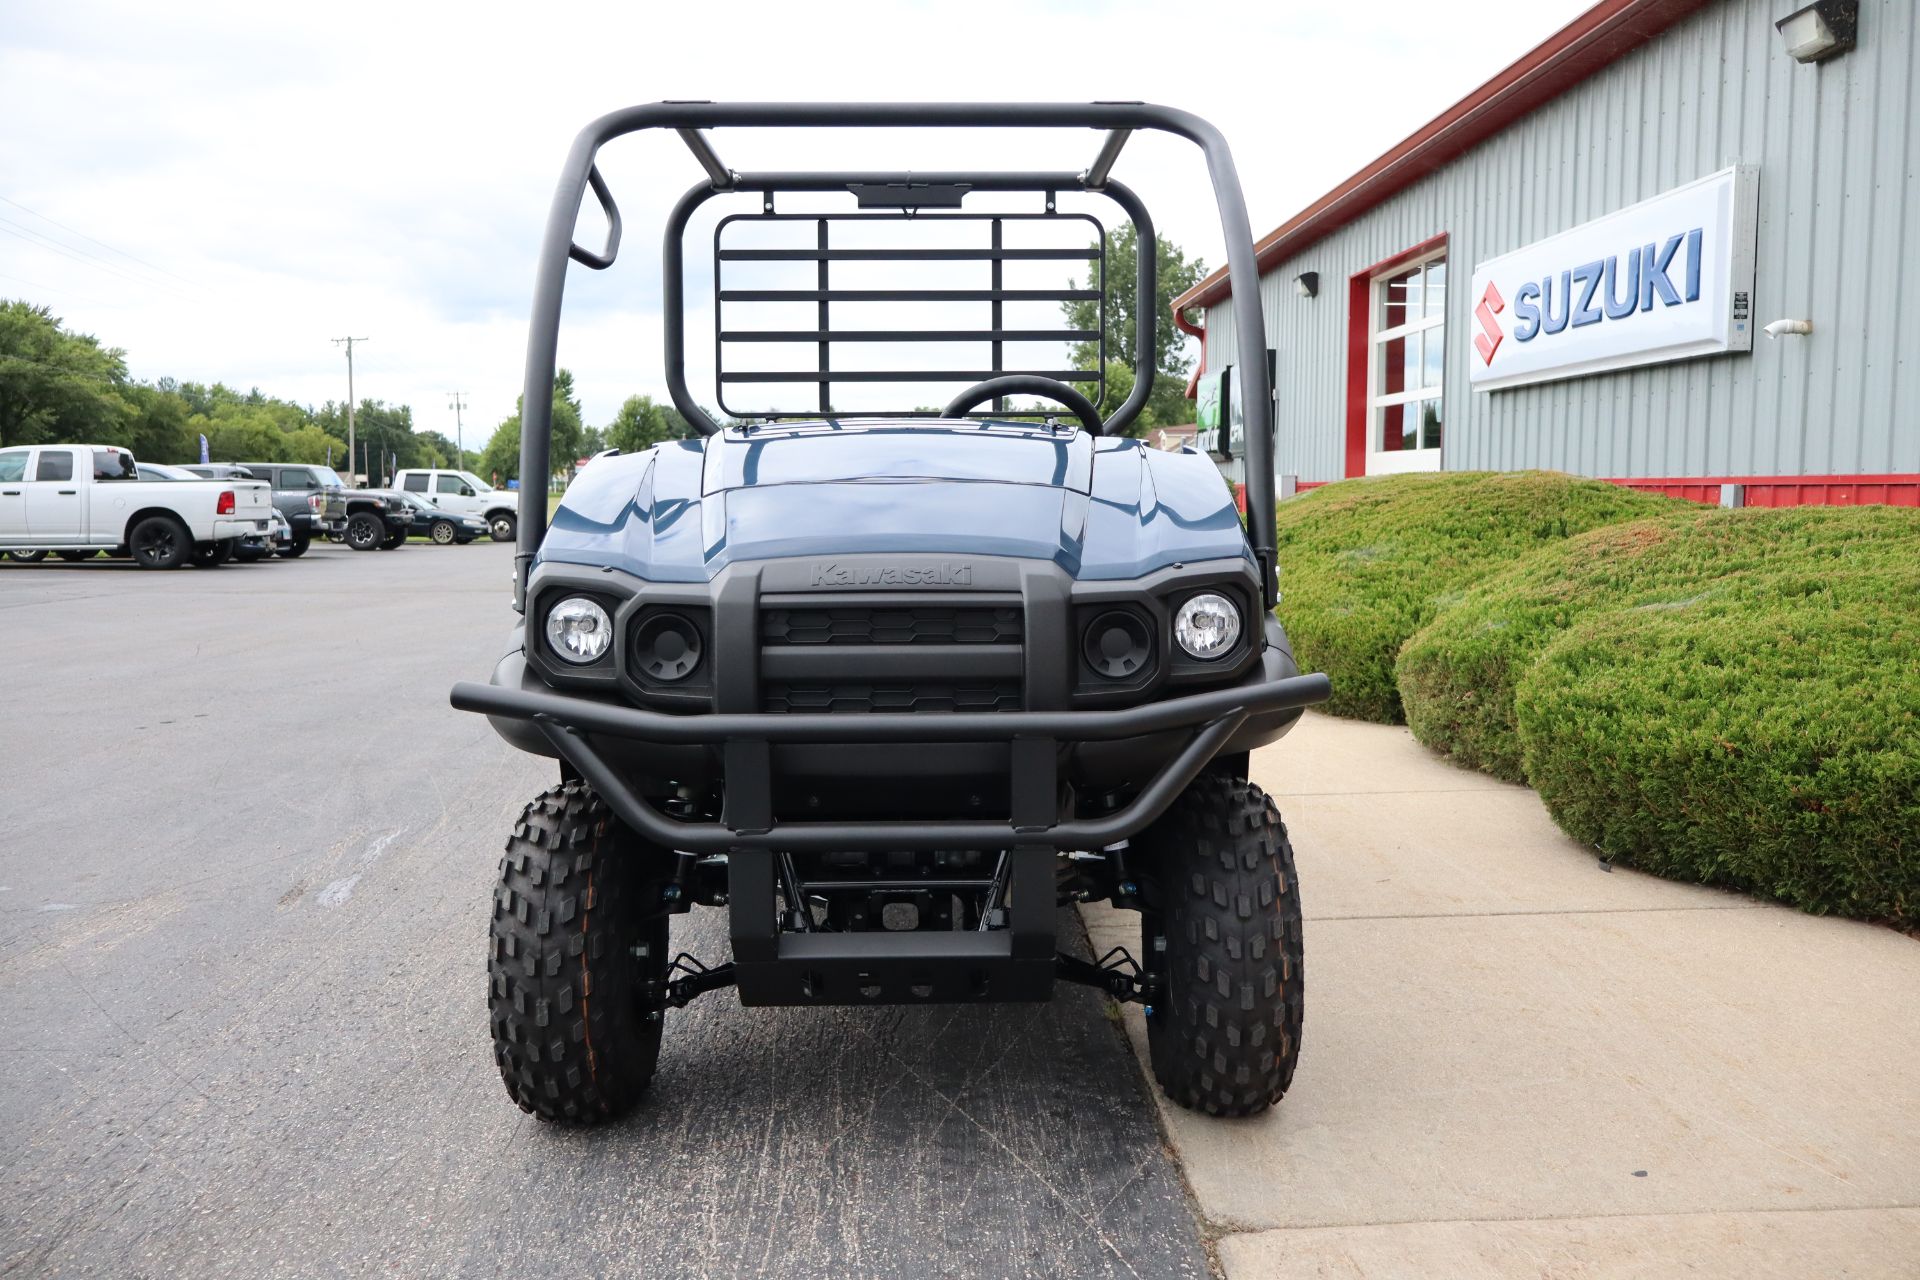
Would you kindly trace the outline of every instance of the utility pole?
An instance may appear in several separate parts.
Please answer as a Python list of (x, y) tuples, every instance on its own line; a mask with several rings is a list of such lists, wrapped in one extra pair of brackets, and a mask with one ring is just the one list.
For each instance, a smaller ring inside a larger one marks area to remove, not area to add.
[(464, 452), (462, 430), (462, 412), (464, 408), (464, 397), (466, 393), (459, 391), (448, 392), (452, 398), (449, 405), (456, 415), (456, 470), (464, 470)]
[[(344, 344), (347, 362), (349, 379), (349, 393), (347, 407), (349, 433), (348, 448), (349, 470), (353, 471), (355, 456), (355, 399), (353, 375), (353, 347), (355, 343), (368, 341), (366, 337), (347, 337), (331, 339), (337, 345)], [(349, 483), (351, 488), (352, 475), (350, 474)]]

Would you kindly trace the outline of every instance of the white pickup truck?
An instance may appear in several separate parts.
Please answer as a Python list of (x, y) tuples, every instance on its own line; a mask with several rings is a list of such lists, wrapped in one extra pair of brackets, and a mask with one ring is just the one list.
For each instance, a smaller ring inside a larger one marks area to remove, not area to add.
[(401, 469), (394, 478), (393, 487), (418, 495), (442, 510), (481, 518), (487, 523), (492, 540), (497, 542), (513, 541), (516, 535), (518, 512), (518, 491), (494, 488), (470, 471), (439, 469)]
[(268, 533), (272, 508), (271, 487), (264, 482), (228, 480), (142, 482), (132, 453), (114, 446), (63, 444), (0, 448), (0, 550), (26, 559), (49, 551), (83, 559), (103, 550), (127, 553), (143, 568), (175, 568), (187, 563), (214, 565), (229, 559), (240, 539)]

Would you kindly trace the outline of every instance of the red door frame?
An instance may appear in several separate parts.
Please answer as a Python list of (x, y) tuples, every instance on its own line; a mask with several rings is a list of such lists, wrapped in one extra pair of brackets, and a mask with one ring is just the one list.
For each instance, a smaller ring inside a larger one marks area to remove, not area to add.
[(1368, 421), (1371, 289), (1374, 279), (1393, 268), (1446, 247), (1449, 234), (1442, 233), (1372, 265), (1350, 277), (1348, 290), (1347, 393), (1345, 459), (1345, 475), (1350, 478), (1365, 475)]

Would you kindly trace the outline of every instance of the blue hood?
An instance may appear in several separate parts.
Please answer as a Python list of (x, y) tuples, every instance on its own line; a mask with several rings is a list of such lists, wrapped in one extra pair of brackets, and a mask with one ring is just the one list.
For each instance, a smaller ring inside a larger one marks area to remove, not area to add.
[(1197, 453), (1156, 451), (1131, 438), (1098, 438), (1015, 422), (909, 422), (781, 424), (661, 445), (637, 454), (598, 459), (580, 473), (561, 502), (541, 551), (542, 561), (618, 568), (652, 581), (705, 582), (729, 562), (812, 555), (920, 551), (1051, 559), (1080, 580), (1134, 578), (1178, 562), (1250, 556), (1230, 491), (1210, 461)]

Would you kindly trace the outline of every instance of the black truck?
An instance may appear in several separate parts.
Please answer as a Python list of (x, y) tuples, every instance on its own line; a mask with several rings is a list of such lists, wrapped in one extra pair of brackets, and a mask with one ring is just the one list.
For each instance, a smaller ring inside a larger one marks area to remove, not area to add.
[[(1014, 304), (1104, 301), (1105, 290), (1011, 281), (1040, 262), (1106, 274), (1099, 223), (1062, 205), (1103, 197), (1137, 228), (1136, 289), (1155, 296), (1155, 233), (1144, 204), (1110, 174), (1131, 132), (1161, 130), (1204, 152), (1223, 223), (1238, 333), (1263, 333), (1253, 243), (1231, 156), (1220, 133), (1192, 114), (1146, 104), (655, 104), (613, 112), (581, 132), (562, 172), (539, 261), (523, 401), (520, 476), (552, 475), (550, 395), (568, 263), (604, 270), (618, 256), (622, 220), (595, 156), (613, 138), (653, 128), (677, 132), (706, 175), (673, 206), (664, 240), (665, 377), (673, 402), (701, 437), (591, 461), (549, 522), (544, 484), (520, 492), (514, 627), (489, 682), (456, 684), (453, 705), (487, 715), (508, 743), (556, 761), (556, 784), (526, 807), (508, 839), (494, 902), (489, 972), (495, 1056), (511, 1099), (546, 1121), (594, 1125), (633, 1107), (655, 1071), (665, 1018), (704, 992), (732, 987), (747, 1006), (1046, 1000), (1062, 979), (1145, 1004), (1153, 1074), (1178, 1104), (1229, 1117), (1264, 1111), (1287, 1090), (1301, 1046), (1302, 914), (1288, 834), (1273, 803), (1249, 778), (1249, 752), (1276, 740), (1330, 690), (1326, 676), (1300, 673), (1273, 609), (1277, 597), (1268, 369), (1255, 359), (1239, 375), (1248, 481), (1244, 528), (1229, 487), (1205, 455), (1154, 451), (1127, 436), (1154, 382), (1154, 309), (1139, 310), (1131, 393), (1107, 406), (1104, 332), (1013, 320)], [(931, 127), (1099, 131), (1088, 167), (1036, 172), (735, 171), (722, 164), (708, 129)], [(714, 230), (716, 417), (686, 387), (682, 243), (694, 213), (712, 199), (732, 208)], [(1058, 905), (1103, 900), (1140, 915), (1140, 949), (1086, 960), (1055, 941)], [(697, 905), (725, 910), (732, 956), (699, 960), (674, 948), (669, 920)], [(938, 412), (871, 404), (891, 386), (933, 381), (965, 385)], [(1017, 353), (1043, 343), (1098, 345), (1092, 366), (1020, 363)], [(600, 249), (573, 242), (583, 196), (591, 190), (609, 226)], [(1069, 248), (1020, 247), (1032, 224), (1073, 232)], [(921, 309), (890, 332), (870, 319), (877, 302)], [(755, 322), (741, 307), (784, 307), (784, 320)], [(914, 344), (914, 359), (874, 357), (889, 342)], [(1011, 396), (1036, 396), (1061, 407), (1012, 409)]]
[(293, 534), (292, 545), (284, 554), (297, 557), (305, 552), (313, 539), (321, 537), (344, 542), (354, 550), (392, 549), (403, 544), (412, 530), (413, 511), (389, 492), (351, 489), (330, 466), (312, 464), (244, 463), (247, 472), (272, 483), (274, 503), (287, 519)]

